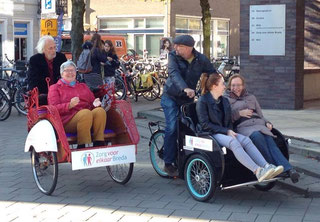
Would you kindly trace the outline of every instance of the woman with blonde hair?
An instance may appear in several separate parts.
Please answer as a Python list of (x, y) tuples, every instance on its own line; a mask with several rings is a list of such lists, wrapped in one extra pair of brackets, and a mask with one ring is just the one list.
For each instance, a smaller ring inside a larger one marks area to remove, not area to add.
[(210, 132), (214, 138), (220, 145), (232, 150), (237, 160), (243, 165), (255, 174), (259, 182), (268, 179), (270, 179), (282, 172), (281, 167), (277, 168), (267, 163), (267, 162), (249, 138), (233, 131), (231, 117), (231, 108), (228, 99), (222, 96), (225, 90), (224, 80), (221, 74), (214, 73), (210, 74), (203, 73), (201, 77), (201, 83), (202, 95), (197, 102), (196, 109), (199, 121), (203, 131)]

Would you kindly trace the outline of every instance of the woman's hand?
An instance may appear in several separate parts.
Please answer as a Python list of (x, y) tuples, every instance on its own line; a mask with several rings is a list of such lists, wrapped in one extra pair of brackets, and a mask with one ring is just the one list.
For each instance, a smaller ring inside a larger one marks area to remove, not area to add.
[(107, 57), (107, 58), (110, 62), (114, 60), (110, 57)]
[(99, 98), (96, 98), (93, 103), (94, 108), (95, 107), (97, 107), (101, 106), (101, 102)]
[(240, 109), (239, 114), (241, 117), (251, 118), (252, 114), (253, 114), (253, 110), (249, 109), (243, 109), (245, 110), (241, 110)]
[(228, 130), (227, 133), (227, 135), (232, 137), (235, 138), (236, 138), (237, 134), (238, 133), (236, 133), (232, 130)]
[(266, 125), (266, 127), (270, 130), (272, 130), (273, 126), (271, 123), (267, 122)]
[(79, 104), (80, 100), (79, 97), (73, 97), (70, 101), (69, 105), (69, 109), (73, 108), (74, 107)]

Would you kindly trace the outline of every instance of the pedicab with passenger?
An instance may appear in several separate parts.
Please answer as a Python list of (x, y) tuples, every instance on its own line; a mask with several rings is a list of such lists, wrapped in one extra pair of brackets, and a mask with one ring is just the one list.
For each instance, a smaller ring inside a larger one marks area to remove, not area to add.
[(108, 173), (115, 182), (121, 184), (127, 183), (131, 178), (135, 160), (136, 162), (137, 146), (139, 139), (139, 134), (132, 113), (131, 105), (128, 101), (114, 99), (114, 88), (107, 87), (107, 85), (102, 85), (95, 94), (96, 97), (104, 98), (108, 98), (112, 101), (108, 103), (111, 107), (107, 111), (107, 119), (106, 128), (104, 132), (104, 138), (107, 145), (98, 147), (90, 147), (75, 149), (74, 145), (77, 141), (77, 135), (65, 132), (58, 110), (53, 105), (39, 105), (39, 96), (38, 89), (34, 88), (27, 99), (28, 109), (28, 113), (27, 117), (28, 121), (28, 133), (24, 150), (31, 153), (31, 161), (33, 176), (37, 186), (41, 192), (47, 195), (51, 195), (57, 185), (58, 177), (58, 163), (71, 163), (73, 170), (79, 170), (100, 167), (106, 167)]
[[(259, 183), (255, 175), (248, 169), (241, 164), (235, 157), (232, 151), (220, 146), (216, 141), (209, 133), (201, 131), (196, 112), (196, 102), (187, 104), (181, 106), (180, 114), (178, 119), (177, 128), (178, 139), (177, 144), (177, 158), (175, 164), (179, 172), (179, 178), (184, 179), (188, 190), (192, 197), (199, 201), (206, 201), (210, 199), (214, 196), (216, 190), (225, 190), (250, 185), (254, 185), (256, 189), (263, 191), (267, 191), (271, 189), (275, 186), (277, 180), (287, 178), (287, 176), (273, 178)], [(166, 178), (170, 178), (164, 170), (163, 151), (164, 153), (164, 132), (160, 121), (156, 122), (149, 122), (149, 128), (152, 135), (149, 142), (150, 159), (153, 167), (158, 175)], [(276, 137), (274, 139), (284, 156), (289, 160), (288, 141), (277, 129), (273, 128), (272, 132)]]

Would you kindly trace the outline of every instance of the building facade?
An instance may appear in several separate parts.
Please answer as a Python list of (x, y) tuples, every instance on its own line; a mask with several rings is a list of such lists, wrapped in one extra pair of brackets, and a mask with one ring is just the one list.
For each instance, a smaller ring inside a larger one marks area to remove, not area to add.
[[(145, 0), (110, 0), (106, 1), (100, 0), (85, 0), (86, 4), (86, 10), (84, 18), (84, 25), (85, 31), (96, 31), (109, 34), (126, 36), (128, 48), (136, 50), (141, 56), (146, 48), (150, 56), (158, 56), (160, 51), (160, 40), (164, 37), (168, 37), (172, 38), (178, 35), (189, 34), (193, 36), (196, 41), (195, 49), (202, 51), (202, 42), (203, 38), (202, 31), (200, 2), (192, 0), (157, 1)], [(211, 23), (211, 57), (234, 56), (239, 56), (239, 4), (240, 0), (210, 0), (212, 18)], [(71, 0), (68, 0), (68, 14), (65, 18), (64, 27), (65, 31), (71, 30)]]
[(36, 0), (0, 0), (0, 61), (5, 61), (5, 53), (9, 59), (20, 60), (27, 61), (34, 53), (34, 49), (39, 38), (40, 27), (39, 26), (40, 17), (39, 4), (40, 1)]

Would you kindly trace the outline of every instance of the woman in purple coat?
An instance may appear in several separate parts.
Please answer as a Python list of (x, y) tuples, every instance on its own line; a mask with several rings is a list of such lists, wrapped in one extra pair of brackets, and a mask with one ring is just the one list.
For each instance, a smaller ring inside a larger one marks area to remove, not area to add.
[(289, 175), (293, 183), (298, 182), (300, 176), (292, 167), (291, 165), (281, 152), (274, 141), (273, 137), (275, 137), (271, 131), (273, 126), (270, 122), (265, 119), (262, 113), (261, 108), (255, 96), (248, 93), (245, 87), (245, 81), (243, 77), (239, 75), (234, 75), (229, 79), (228, 88), (229, 90), (226, 95), (231, 105), (232, 113), (232, 120), (235, 128), (237, 132), (241, 134), (249, 137), (260, 151), (267, 161), (275, 165), (281, 165), (284, 167), (284, 171)]

